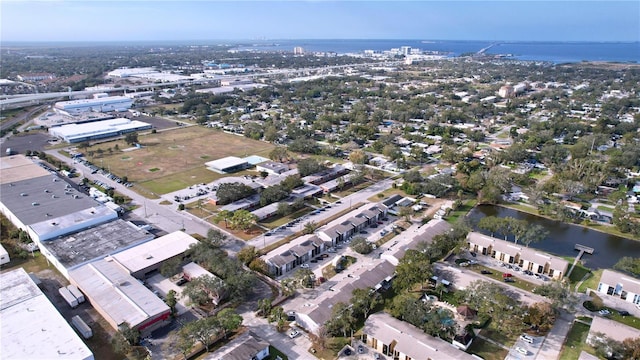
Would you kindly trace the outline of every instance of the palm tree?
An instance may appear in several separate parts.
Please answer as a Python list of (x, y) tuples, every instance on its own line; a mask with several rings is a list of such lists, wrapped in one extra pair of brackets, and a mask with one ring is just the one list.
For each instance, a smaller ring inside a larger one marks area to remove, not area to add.
[(222, 211), (218, 212), (216, 216), (214, 217), (214, 221), (218, 222), (223, 221), (225, 222), (225, 228), (228, 228), (228, 220), (232, 218), (233, 214), (231, 211), (227, 210), (220, 210)]

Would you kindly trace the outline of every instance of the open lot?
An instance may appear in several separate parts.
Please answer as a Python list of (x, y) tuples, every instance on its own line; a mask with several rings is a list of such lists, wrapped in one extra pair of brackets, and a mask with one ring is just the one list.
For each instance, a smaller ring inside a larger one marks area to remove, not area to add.
[[(113, 173), (119, 176), (127, 176), (129, 180), (135, 182), (147, 190), (157, 194), (162, 194), (177, 190), (198, 183), (207, 183), (224, 176), (208, 170), (203, 166), (206, 162), (229, 156), (243, 157), (256, 154), (267, 157), (274, 146), (268, 143), (257, 141), (211, 129), (193, 126), (138, 137), (143, 148), (128, 151), (104, 152), (102, 156), (96, 155), (89, 160), (95, 164), (107, 168)], [(96, 151), (107, 144), (103, 144), (87, 149)], [(118, 145), (120, 149), (125, 149), (127, 145)]]

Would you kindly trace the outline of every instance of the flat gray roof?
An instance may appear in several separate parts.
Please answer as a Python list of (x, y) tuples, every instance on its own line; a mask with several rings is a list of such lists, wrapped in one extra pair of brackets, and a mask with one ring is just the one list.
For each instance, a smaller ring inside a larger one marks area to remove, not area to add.
[(69, 269), (84, 263), (113, 254), (138, 244), (152, 240), (154, 235), (128, 222), (121, 219), (116, 220), (66, 236), (56, 240), (44, 242), (39, 246), (43, 246), (63, 265)]
[(0, 316), (2, 320), (0, 324), (0, 346), (2, 350), (1, 359), (57, 359), (90, 360), (94, 359), (93, 354), (54, 306), (35, 284), (24, 269), (20, 268), (0, 274)]
[[(77, 191), (61, 178), (47, 172), (46, 175), (0, 184), (0, 200), (25, 226), (53, 219), (95, 207), (101, 204), (84, 194)], [(20, 166), (2, 171), (2, 177), (14, 171), (22, 171)]]

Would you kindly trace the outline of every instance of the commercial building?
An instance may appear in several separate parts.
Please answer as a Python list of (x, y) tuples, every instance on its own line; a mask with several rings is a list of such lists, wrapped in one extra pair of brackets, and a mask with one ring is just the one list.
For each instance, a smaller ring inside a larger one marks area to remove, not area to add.
[(518, 266), (524, 270), (528, 270), (536, 274), (545, 275), (558, 280), (561, 280), (567, 272), (569, 263), (564, 259), (530, 248), (519, 246), (513, 243), (481, 234), (476, 232), (470, 232), (467, 236), (468, 250), (494, 258), (501, 262)]
[(140, 279), (144, 279), (153, 272), (158, 270), (165, 261), (176, 257), (180, 257), (193, 245), (197, 244), (198, 240), (187, 234), (181, 231), (177, 231), (138, 245), (112, 255), (111, 258), (126, 269), (134, 277)]
[(244, 159), (232, 156), (227, 157), (205, 163), (205, 165), (208, 169), (222, 174), (239, 171), (245, 169), (249, 167), (249, 163)]
[(0, 358), (5, 359), (44, 359), (75, 360), (94, 360), (93, 354), (45, 295), (41, 291), (24, 269), (20, 268), (0, 274), (0, 338)]
[(128, 323), (130, 327), (135, 328), (146, 334), (168, 323), (170, 316), (170, 309), (162, 300), (135, 278), (125, 269), (110, 257), (105, 259), (92, 262), (81, 266), (69, 271), (69, 280), (82, 291), (87, 299), (100, 315), (117, 331), (123, 323)]
[(605, 269), (602, 274), (597, 290), (601, 294), (612, 296), (636, 304), (640, 304), (640, 279), (635, 278), (625, 274), (611, 270)]
[(462, 360), (467, 359), (472, 360), (477, 358), (460, 350), (444, 340), (426, 334), (420, 329), (410, 324), (397, 319), (385, 312), (370, 315), (365, 322), (363, 333), (363, 341), (378, 352), (395, 359), (452, 360)]
[(289, 171), (289, 169), (288, 165), (282, 163), (269, 161), (270, 162), (266, 162), (256, 165), (256, 169), (259, 173), (263, 171), (269, 173), (267, 174), (277, 175)]
[(103, 96), (96, 94), (95, 98), (59, 102), (55, 103), (54, 108), (58, 111), (71, 115), (87, 112), (92, 112), (127, 111), (133, 105), (133, 101), (131, 98), (124, 96)]
[(127, 221), (121, 219), (117, 219), (112, 221), (82, 230), (53, 240), (40, 243), (40, 251), (47, 259), (64, 277), (69, 278), (69, 271), (86, 264), (154, 239), (154, 235), (143, 229)]
[(59, 126), (54, 126), (49, 128), (49, 134), (59, 138), (69, 143), (75, 143), (112, 137), (121, 136), (127, 133), (151, 129), (152, 125), (141, 121), (124, 118), (111, 119), (84, 123), (67, 124)]
[(57, 175), (51, 173), (21, 154), (0, 158), (0, 169), (2, 173), (0, 180), (0, 210), (16, 227), (25, 231), (29, 234), (32, 240), (38, 243), (56, 238), (61, 236), (116, 219), (118, 216), (116, 212), (91, 198), (79, 192)]

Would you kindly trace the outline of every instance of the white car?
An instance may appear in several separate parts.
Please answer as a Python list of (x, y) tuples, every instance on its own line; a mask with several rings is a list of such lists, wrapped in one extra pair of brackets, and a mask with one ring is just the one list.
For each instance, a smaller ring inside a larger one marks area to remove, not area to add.
[(607, 316), (611, 314), (611, 312), (607, 309), (601, 309), (599, 312), (599, 314), (603, 316)]
[(534, 338), (528, 335), (524, 334), (520, 336), (520, 338), (521, 340), (530, 344), (533, 344), (534, 342)]
[(308, 264), (304, 263), (306, 264), (302, 264), (301, 263), (300, 268), (307, 269), (309, 268), (309, 264)]
[(525, 349), (521, 347), (516, 347), (515, 350), (519, 353), (524, 355), (528, 355), (528, 350)]
[(294, 338), (295, 338), (301, 334), (296, 330), (295, 329), (291, 331), (288, 336), (293, 339)]

